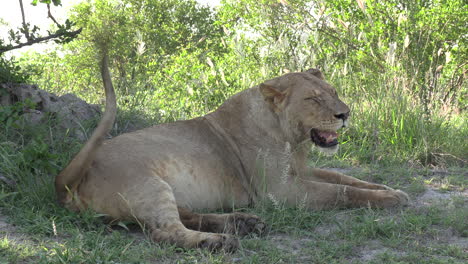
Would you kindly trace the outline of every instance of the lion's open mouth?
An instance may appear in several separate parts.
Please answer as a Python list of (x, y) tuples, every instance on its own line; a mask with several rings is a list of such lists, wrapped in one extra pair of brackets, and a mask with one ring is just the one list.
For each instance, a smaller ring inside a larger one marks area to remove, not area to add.
[(315, 129), (311, 129), (311, 140), (318, 146), (323, 148), (327, 148), (335, 146), (338, 144), (338, 135), (336, 132), (332, 131), (327, 131)]

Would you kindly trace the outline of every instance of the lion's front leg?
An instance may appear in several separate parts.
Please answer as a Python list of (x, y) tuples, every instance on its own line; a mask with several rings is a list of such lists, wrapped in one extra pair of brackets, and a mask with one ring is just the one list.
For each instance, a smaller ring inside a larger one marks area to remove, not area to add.
[(409, 202), (409, 198), (407, 194), (399, 190), (378, 190), (366, 189), (355, 187), (349, 185), (337, 184), (297, 179), (295, 183), (289, 186), (288, 193), (283, 193), (286, 197), (286, 199), (290, 205), (297, 205), (298, 201), (306, 201), (306, 206), (312, 209), (338, 208), (349, 207), (363, 207), (386, 208), (405, 205)]
[(314, 169), (310, 168), (307, 175), (307, 179), (312, 178), (311, 180), (315, 181), (331, 183), (336, 184), (347, 185), (359, 188), (377, 190), (394, 190), (386, 185), (377, 184), (368, 182), (349, 176), (342, 174), (338, 172), (320, 169)]

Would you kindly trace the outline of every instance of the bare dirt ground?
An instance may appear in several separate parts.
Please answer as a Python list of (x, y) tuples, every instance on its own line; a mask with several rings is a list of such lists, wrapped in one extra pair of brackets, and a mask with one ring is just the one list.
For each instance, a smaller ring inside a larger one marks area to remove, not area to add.
[[(457, 197), (463, 199), (467, 204), (468, 200), (468, 190), (461, 192), (456, 191), (446, 192), (448, 191), (441, 192), (437, 189), (429, 188), (426, 191), (416, 197), (409, 206), (410, 210), (412, 207), (416, 210), (421, 207), (436, 206), (448, 207), (453, 206), (453, 200)], [(362, 241), (362, 245), (357, 247), (354, 252), (357, 257), (353, 257), (349, 259), (349, 263), (365, 263), (371, 261), (378, 255), (387, 254), (394, 256), (404, 256), (410, 253), (403, 250), (397, 250), (385, 246), (378, 240), (371, 240), (367, 241)], [(444, 244), (459, 247), (466, 253), (468, 253), (468, 237), (461, 237), (456, 234), (450, 228), (437, 230), (437, 237), (426, 240), (421, 242), (424, 246), (429, 247)], [(292, 237), (285, 234), (272, 234), (267, 238), (276, 245), (279, 249), (295, 254), (303, 254), (302, 249), (313, 240), (309, 237)], [(338, 227), (336, 224), (321, 224), (314, 232), (320, 235), (326, 236), (337, 231)], [(337, 221), (341, 221), (345, 219), (347, 215), (345, 210), (336, 215)], [(309, 256), (299, 256), (298, 259), (309, 260)], [(460, 219), (460, 221), (468, 221), (468, 219)]]

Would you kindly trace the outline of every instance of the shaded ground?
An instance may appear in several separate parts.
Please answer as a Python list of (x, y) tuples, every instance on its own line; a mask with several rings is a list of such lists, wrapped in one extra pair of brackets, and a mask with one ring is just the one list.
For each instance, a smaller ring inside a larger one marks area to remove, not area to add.
[[(441, 263), (464, 263), (468, 258), (468, 238), (463, 229), (468, 219), (458, 218), (453, 214), (459, 212), (461, 217), (466, 216), (468, 208), (468, 190), (449, 190), (439, 189), (433, 184), (424, 190), (412, 195), (413, 200), (403, 213), (401, 209), (376, 211), (368, 209), (344, 210), (328, 212), (318, 216), (317, 224), (312, 229), (302, 228), (299, 223), (295, 229), (281, 231), (287, 224), (281, 224), (265, 237), (243, 239), (242, 244), (243, 248), (234, 254), (220, 255), (221, 262), (244, 263), (388, 263), (396, 262), (415, 263), (437, 259)], [(45, 243), (54, 247), (61, 247), (61, 241), (66, 239), (50, 237), (40, 241), (22, 233), (8, 221), (7, 217), (0, 215), (0, 237), (11, 246), (0, 246), (0, 264), (2, 254), (7, 256), (6, 248), (36, 247)], [(175, 250), (162, 247), (161, 250), (174, 252), (172, 256), (166, 255), (162, 258), (146, 258), (142, 260), (154, 263), (170, 263), (175, 260), (189, 263), (193, 254), (198, 261), (216, 263), (211, 255), (194, 253), (179, 255)], [(146, 242), (141, 231), (130, 233), (134, 240), (128, 246)], [(128, 238), (129, 234), (123, 229), (117, 232)]]

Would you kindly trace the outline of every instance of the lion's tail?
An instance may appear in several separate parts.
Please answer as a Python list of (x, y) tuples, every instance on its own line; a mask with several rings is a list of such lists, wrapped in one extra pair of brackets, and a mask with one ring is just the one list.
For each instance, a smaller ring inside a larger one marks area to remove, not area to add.
[(63, 206), (67, 201), (67, 194), (72, 188), (78, 184), (91, 164), (98, 148), (102, 143), (106, 135), (110, 130), (115, 120), (116, 112), (116, 101), (115, 92), (111, 81), (108, 64), (108, 56), (105, 51), (101, 65), (101, 71), (106, 97), (106, 102), (105, 111), (100, 122), (90, 138), (81, 150), (60, 174), (56, 176), (55, 185), (58, 200)]

